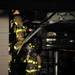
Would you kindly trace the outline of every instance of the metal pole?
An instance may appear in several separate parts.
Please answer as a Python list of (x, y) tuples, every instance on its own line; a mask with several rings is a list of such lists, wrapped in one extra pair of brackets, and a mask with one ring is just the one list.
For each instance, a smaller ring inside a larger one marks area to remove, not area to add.
[(54, 52), (55, 60), (55, 67), (54, 65), (55, 69), (55, 73), (54, 71), (55, 74), (53, 75), (58, 75), (58, 51), (56, 51)]

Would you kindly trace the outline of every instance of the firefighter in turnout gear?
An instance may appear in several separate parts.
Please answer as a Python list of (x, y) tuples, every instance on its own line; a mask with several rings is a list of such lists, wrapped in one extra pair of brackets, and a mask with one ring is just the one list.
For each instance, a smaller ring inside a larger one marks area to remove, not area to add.
[[(25, 67), (25, 71), (26, 75), (37, 75), (37, 74), (41, 67), (41, 59), (39, 55), (40, 54), (37, 54), (36, 50), (36, 46), (34, 42), (30, 42), (32, 43), (28, 42), (26, 46), (24, 48), (24, 45), (22, 49), (23, 51), (20, 57), (20, 61), (24, 64), (26, 64)], [(16, 33), (18, 41), (14, 46), (14, 48), (17, 52), (20, 46), (24, 40), (25, 38), (24, 39), (24, 34), (22, 33), (26, 32), (22, 29), (18, 29), (17, 31), (16, 29)], [(34, 43), (34, 44), (33, 45), (33, 43)], [(25, 55), (25, 53), (26, 53), (26, 54)]]
[(27, 55), (26, 60), (25, 58), (24, 62), (27, 62), (26, 70), (24, 71), (26, 71), (26, 75), (37, 75), (37, 74), (41, 67), (41, 61), (40, 56), (36, 53), (35, 49), (35, 45), (34, 45), (31, 43), (29, 43), (27, 47), (28, 52)]
[(18, 55), (17, 53), (20, 47), (27, 36), (28, 35), (27, 31), (28, 27), (25, 25), (23, 25), (23, 22), (21, 17), (20, 16), (16, 16), (14, 20), (15, 26), (13, 27), (13, 31), (16, 35), (16, 41), (14, 45), (14, 49), (13, 50), (15, 51), (11, 51), (14, 53), (12, 53), (12, 57), (13, 61), (12, 59), (13, 62), (11, 64), (11, 70), (12, 74), (10, 75), (37, 75), (37, 72), (40, 70), (41, 66), (41, 58), (39, 54), (37, 52), (38, 48), (37, 45), (34, 45), (36, 44), (38, 40), (36, 42), (35, 44), (34, 40), (35, 39), (31, 39), (32, 41), (27, 42), (29, 43), (24, 44), (22, 48), (21, 49), (20, 53)]
[[(23, 65), (23, 64), (20, 58), (21, 58), (21, 55), (17, 55), (17, 53), (22, 43), (23, 43), (24, 40), (26, 35), (27, 26), (25, 26), (23, 24), (21, 16), (19, 16), (19, 15), (15, 16), (14, 20), (15, 19), (13, 24), (14, 24), (13, 27), (11, 29), (13, 32), (11, 32), (11, 35), (13, 33), (15, 34), (15, 36), (13, 35), (13, 37), (12, 37), (13, 40), (12, 41), (13, 41), (10, 49), (10, 53), (12, 58), (11, 62), (9, 64), (10, 65), (11, 74), (10, 75), (21, 75), (22, 74), (23, 75), (25, 73), (22, 70), (19, 70), (22, 69), (21, 65)], [(14, 37), (17, 38), (14, 40)], [(13, 42), (16, 42), (13, 44)], [(15, 40), (17, 40), (15, 41)], [(18, 56), (20, 56), (18, 57)]]

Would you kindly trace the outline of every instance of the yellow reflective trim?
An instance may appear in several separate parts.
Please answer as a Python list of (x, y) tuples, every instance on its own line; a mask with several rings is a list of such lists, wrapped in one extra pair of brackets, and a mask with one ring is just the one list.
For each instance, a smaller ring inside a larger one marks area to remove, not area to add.
[(37, 62), (33, 61), (33, 64), (37, 64)]
[(17, 47), (15, 45), (14, 48), (15, 49), (17, 50)]
[(17, 28), (16, 33), (23, 31), (23, 29), (18, 29)]
[(37, 62), (32, 60), (29, 60), (27, 61), (28, 63), (37, 64)]
[(28, 46), (31, 48), (34, 46), (30, 45)]
[(26, 60), (23, 61), (26, 62)]
[[(37, 61), (29, 60), (27, 60), (28, 63), (37, 64)], [(23, 61), (26, 62), (26, 60)]]
[(38, 71), (34, 69), (32, 70), (30, 71), (33, 72)]
[(30, 73), (29, 69), (28, 71), (27, 69), (26, 72)]
[(34, 61), (32, 60), (28, 60), (28, 63), (32, 63)]
[(41, 65), (38, 65), (38, 68), (41, 68)]
[(37, 63), (33, 61), (33, 64), (35, 64)]
[(36, 69), (28, 70), (26, 68), (26, 72), (30, 73), (38, 71)]
[(30, 46), (33, 44), (29, 43)]

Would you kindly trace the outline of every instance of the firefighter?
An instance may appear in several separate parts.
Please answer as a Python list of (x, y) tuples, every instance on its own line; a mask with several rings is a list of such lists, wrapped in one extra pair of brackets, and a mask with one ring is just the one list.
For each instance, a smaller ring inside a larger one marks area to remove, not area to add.
[(23, 21), (21, 16), (20, 15), (16, 15), (18, 16), (15, 16), (14, 20), (14, 24), (13, 31), (15, 33), (16, 37), (16, 41), (14, 45), (14, 49), (12, 50), (14, 50), (12, 54), (12, 56), (13, 62), (11, 63), (12, 67), (11, 66), (12, 71), (11, 69), (12, 73), (12, 75), (26, 75), (24, 74), (29, 75), (37, 75), (37, 72), (40, 70), (41, 66), (41, 58), (39, 54), (38, 54), (36, 50), (37, 46), (38, 45), (35, 45), (37, 42), (33, 44), (34, 40), (29, 42), (22, 47), (21, 51), (17, 56), (17, 53), (23, 42), (27, 36), (28, 33), (27, 32), (28, 28), (27, 25), (23, 25)]
[(15, 35), (16, 33), (16, 45), (15, 43), (14, 48), (16, 51), (18, 47), (20, 47), (25, 38), (27, 34), (27, 26), (23, 25), (22, 17), (18, 15), (19, 16), (15, 16), (14, 21), (15, 25), (14, 30)]
[(27, 62), (26, 70), (24, 71), (26, 71), (26, 75), (38, 75), (38, 72), (41, 68), (41, 59), (39, 55), (40, 54), (37, 54), (35, 47), (36, 47), (35, 44), (31, 43), (28, 43), (27, 49), (28, 51), (26, 58), (24, 61), (25, 62)]
[[(10, 63), (9, 61), (10, 67), (11, 75), (21, 75), (23, 71), (21, 72), (17, 72), (20, 71), (20, 64), (19, 64), (20, 62), (22, 66), (21, 60), (19, 59), (20, 60), (16, 60), (18, 59), (17, 55), (18, 57), (17, 52), (22, 43), (25, 38), (27, 26), (24, 26), (23, 24), (22, 17), (19, 15), (15, 15), (13, 22), (13, 26), (10, 30), (13, 37), (12, 38), (10, 34), (10, 38), (13, 40), (11, 41), (12, 43), (10, 50), (11, 55), (12, 59)], [(16, 38), (15, 40), (13, 39)], [(14, 33), (14, 34), (13, 35), (13, 33)], [(24, 35), (24, 33), (25, 33), (25, 34)], [(14, 35), (15, 35), (15, 36), (14, 37)], [(21, 56), (20, 55), (20, 57), (21, 57)]]
[[(37, 75), (38, 71), (40, 70), (41, 67), (41, 59), (40, 57), (39, 54), (37, 54), (36, 49), (37, 48), (37, 45), (35, 45), (36, 43), (34, 43), (34, 39), (33, 42), (31, 41), (31, 43), (29, 42), (26, 44), (26, 46), (23, 46), (23, 48), (22, 48), (23, 52), (21, 50), (22, 53), (20, 57), (20, 60), (23, 64), (27, 64), (25, 65), (25, 72), (24, 73), (26, 73), (26, 75)], [(22, 43), (22, 44), (25, 38), (24, 37), (25, 30), (21, 29), (16, 30), (17, 40), (18, 40), (17, 43), (14, 45), (14, 48), (17, 52)], [(18, 66), (20, 66), (19, 64)], [(34, 44), (33, 43), (34, 43)], [(26, 54), (25, 53), (26, 53)], [(22, 64), (21, 65), (22, 65)], [(24, 70), (24, 69), (23, 70)]]

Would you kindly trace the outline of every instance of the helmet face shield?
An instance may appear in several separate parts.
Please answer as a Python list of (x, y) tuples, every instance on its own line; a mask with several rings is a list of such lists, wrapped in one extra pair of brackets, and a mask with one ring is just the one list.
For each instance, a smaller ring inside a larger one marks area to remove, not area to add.
[(21, 16), (15, 16), (14, 21), (15, 24), (18, 25), (22, 24), (23, 22)]

